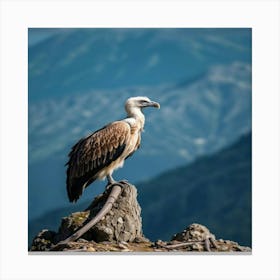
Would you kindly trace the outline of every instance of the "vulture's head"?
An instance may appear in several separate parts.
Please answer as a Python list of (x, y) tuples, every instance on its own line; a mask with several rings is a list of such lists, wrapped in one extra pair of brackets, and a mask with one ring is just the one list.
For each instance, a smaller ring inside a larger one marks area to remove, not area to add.
[(127, 100), (125, 104), (125, 108), (127, 112), (128, 112), (136, 108), (143, 109), (141, 108), (151, 107), (160, 108), (160, 104), (156, 102), (152, 101), (147, 97), (137, 96), (139, 97), (132, 97)]

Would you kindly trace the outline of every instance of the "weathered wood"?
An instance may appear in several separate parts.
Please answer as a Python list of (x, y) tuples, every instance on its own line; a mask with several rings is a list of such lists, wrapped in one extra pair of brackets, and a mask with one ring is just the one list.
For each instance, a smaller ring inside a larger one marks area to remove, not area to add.
[[(30, 251), (60, 251), (72, 253), (94, 252), (172, 252), (174, 251), (187, 252), (250, 252), (251, 248), (242, 246), (235, 242), (221, 239), (216, 240), (214, 235), (205, 226), (198, 224), (191, 224), (181, 232), (175, 234), (170, 241), (161, 241), (151, 242), (144, 237), (142, 229), (141, 209), (137, 201), (137, 191), (134, 186), (122, 181), (121, 183), (122, 187), (116, 186), (109, 186), (101, 195), (97, 196), (87, 209), (81, 212), (72, 213), (67, 217), (63, 218), (58, 232), (47, 230), (40, 231), (33, 241)], [(101, 212), (100, 211), (105, 204), (109, 204)]]
[(207, 238), (203, 241), (197, 241), (195, 240), (187, 242), (178, 243), (178, 244), (165, 245), (161, 245), (159, 246), (168, 249), (177, 249), (183, 247), (189, 246), (195, 244), (200, 244), (204, 245), (206, 251), (211, 252), (211, 250), (210, 241), (213, 246), (213, 247), (217, 249), (217, 246), (215, 242), (210, 238)]
[(42, 243), (40, 243), (40, 239), (44, 242), (40, 235), (39, 235), (33, 239), (37, 241), (33, 243), (32, 248), (44, 248), (54, 251), (61, 250), (69, 246), (67, 245), (77, 240), (81, 237), (87, 241), (102, 242), (132, 242), (137, 240), (148, 241), (143, 235), (142, 224), (141, 209), (137, 201), (137, 191), (134, 186), (125, 181), (121, 181), (107, 186), (106, 190), (100, 195), (96, 197), (86, 210), (79, 212), (73, 213), (68, 216), (63, 218), (61, 224), (57, 233), (54, 232), (51, 236), (51, 240), (47, 240), (47, 245), (42, 247)]
[(123, 187), (124, 186), (119, 183), (114, 183), (112, 186), (112, 190), (103, 207), (90, 221), (77, 231), (69, 237), (64, 240), (59, 242), (57, 245), (52, 248), (52, 250), (56, 250), (60, 247), (67, 244), (67, 243), (75, 241), (89, 230), (103, 218), (111, 209), (121, 192), (121, 187)]

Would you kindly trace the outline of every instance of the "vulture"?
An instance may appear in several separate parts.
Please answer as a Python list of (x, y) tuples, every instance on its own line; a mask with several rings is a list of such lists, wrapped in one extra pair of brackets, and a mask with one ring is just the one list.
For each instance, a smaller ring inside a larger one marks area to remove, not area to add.
[(147, 97), (142, 97), (141, 96), (128, 98), (125, 104), (125, 109), (128, 115), (125, 119), (113, 122), (94, 132), (88, 136), (78, 141), (72, 148), (69, 154), (69, 160), (66, 164), (67, 168), (67, 177), (66, 181), (68, 197), (70, 202), (76, 202), (82, 194), (84, 189), (96, 180), (107, 178), (108, 184), (112, 184), (116, 183), (112, 176), (114, 170), (123, 166), (125, 160), (135, 152), (139, 148), (141, 139), (141, 133), (144, 129), (145, 117), (142, 110), (147, 107), (151, 107), (160, 108), (159, 103), (152, 101)]

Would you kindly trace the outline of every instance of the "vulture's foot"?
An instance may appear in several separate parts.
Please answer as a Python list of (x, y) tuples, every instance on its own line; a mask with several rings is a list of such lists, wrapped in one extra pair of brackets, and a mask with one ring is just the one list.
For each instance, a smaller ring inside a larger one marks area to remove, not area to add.
[(122, 180), (120, 181), (107, 182), (109, 183), (106, 185), (106, 190), (108, 190), (114, 187), (114, 186), (118, 186), (122, 188), (129, 184), (130, 183), (126, 180)]
[(125, 185), (129, 184), (129, 181), (125, 179), (122, 180), (117, 183), (123, 184), (121, 185)]

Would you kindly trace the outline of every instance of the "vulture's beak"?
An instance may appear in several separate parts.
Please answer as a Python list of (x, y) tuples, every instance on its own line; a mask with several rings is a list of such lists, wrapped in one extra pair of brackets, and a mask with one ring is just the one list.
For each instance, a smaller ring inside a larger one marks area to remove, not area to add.
[(159, 109), (160, 108), (160, 104), (156, 102), (152, 101), (148, 103), (149, 108), (150, 107), (154, 107)]

